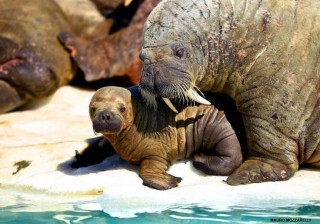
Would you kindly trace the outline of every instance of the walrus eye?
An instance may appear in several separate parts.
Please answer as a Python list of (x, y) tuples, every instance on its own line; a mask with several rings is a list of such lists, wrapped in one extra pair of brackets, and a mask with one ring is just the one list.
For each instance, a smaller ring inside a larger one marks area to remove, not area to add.
[(119, 110), (120, 110), (121, 113), (124, 113), (126, 110), (125, 106), (121, 106)]
[(93, 114), (94, 113), (96, 112), (96, 108), (92, 108), (91, 110)]
[(184, 56), (185, 50), (183, 47), (180, 47), (176, 49), (175, 54), (177, 57), (182, 58)]

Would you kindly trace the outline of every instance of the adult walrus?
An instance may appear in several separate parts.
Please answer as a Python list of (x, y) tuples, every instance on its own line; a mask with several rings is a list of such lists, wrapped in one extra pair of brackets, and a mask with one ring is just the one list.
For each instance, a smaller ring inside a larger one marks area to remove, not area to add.
[(24, 1), (18, 0), (0, 0), (0, 114), (14, 109), (22, 105), (32, 99), (47, 96), (54, 92), (60, 86), (69, 82), (73, 75), (73, 71), (71, 61), (68, 53), (59, 42), (57, 36), (61, 31), (70, 29), (66, 19), (60, 7), (53, 0), (28, 0)]
[(238, 0), (231, 1), (227, 0), (163, 0), (148, 17), (144, 30), (143, 48), (140, 56), (144, 63), (141, 87), (147, 98), (154, 96), (163, 97), (169, 103), (171, 98), (190, 98), (206, 104), (206, 101), (197, 94), (196, 90), (226, 93), (234, 99), (244, 121), (248, 146), (248, 158), (226, 181), (231, 185), (247, 184), (256, 182), (286, 180), (293, 176), (300, 164), (305, 163), (320, 168), (320, 26), (320, 1), (315, 0), (303, 1), (289, 0), (285, 1), (269, 0), (252, 1)]
[(236, 135), (230, 124), (226, 118), (223, 111), (218, 110), (212, 106), (201, 105), (199, 106), (179, 106), (176, 114), (165, 106), (163, 102), (158, 102), (158, 109), (146, 106), (138, 87), (132, 87), (128, 89), (119, 87), (105, 87), (98, 90), (91, 99), (89, 109), (94, 131), (101, 134), (109, 141), (116, 151), (123, 159), (133, 163), (140, 163), (140, 169), (139, 175), (143, 180), (143, 184), (160, 190), (164, 190), (176, 187), (182, 179), (171, 175), (166, 172), (170, 165), (179, 159), (194, 157), (193, 165), (207, 174), (216, 175), (228, 175), (241, 164), (242, 160), (241, 148)]

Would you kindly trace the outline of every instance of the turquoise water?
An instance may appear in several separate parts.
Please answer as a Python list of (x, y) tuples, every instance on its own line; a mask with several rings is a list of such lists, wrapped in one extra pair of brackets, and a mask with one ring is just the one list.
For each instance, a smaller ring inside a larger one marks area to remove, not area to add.
[(157, 223), (161, 224), (188, 223), (192, 224), (219, 223), (313, 223), (320, 223), (320, 202), (315, 200), (313, 204), (305, 205), (296, 205), (288, 207), (276, 207), (271, 210), (263, 209), (246, 208), (238, 207), (233, 207), (227, 210), (215, 211), (209, 208), (197, 207), (198, 206), (179, 207), (161, 212), (162, 213), (147, 213), (137, 214), (137, 217), (124, 219), (112, 217), (101, 211), (90, 211), (78, 210), (68, 211), (46, 212), (26, 212), (14, 211), (33, 205), (14, 206), (4, 207), (0, 208), (0, 223), (29, 224), (40, 224), (44, 223), (55, 224), (67, 223), (104, 224), (124, 224), (135, 223), (144, 224)]

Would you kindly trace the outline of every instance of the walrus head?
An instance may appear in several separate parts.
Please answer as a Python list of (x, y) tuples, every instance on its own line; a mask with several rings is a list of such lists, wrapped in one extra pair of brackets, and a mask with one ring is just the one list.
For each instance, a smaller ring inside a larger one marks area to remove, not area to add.
[[(140, 82), (141, 92), (144, 98), (151, 104), (155, 103), (154, 97), (162, 97), (171, 109), (174, 109), (172, 104), (170, 103), (170, 99), (177, 99), (184, 102), (192, 100), (202, 104), (211, 104), (198, 93), (199, 91), (195, 84), (196, 76), (203, 75), (204, 71), (203, 50), (201, 47), (201, 40), (196, 32), (189, 27), (191, 24), (183, 15), (179, 15), (180, 6), (178, 1), (165, 1), (160, 3), (150, 14), (144, 26), (144, 37), (142, 49), (140, 54), (140, 58), (144, 63), (142, 74)], [(190, 4), (185, 2), (185, 5)]]
[(91, 121), (92, 119), (93, 128), (96, 133), (102, 133), (103, 135), (114, 134), (118, 133), (130, 125), (133, 121), (131, 101), (131, 95), (130, 91), (124, 88), (108, 86), (100, 89), (94, 94), (89, 105), (89, 110)]
[[(191, 100), (195, 101), (201, 104), (210, 104), (210, 102), (203, 98), (198, 92), (199, 91), (193, 82), (192, 77), (193, 72), (190, 71), (187, 66), (191, 57), (188, 54), (187, 49), (178, 44), (171, 45), (146, 49), (142, 50), (140, 57), (144, 63), (140, 85), (142, 94), (148, 103), (155, 107), (155, 97), (161, 97), (164, 101), (172, 110), (176, 111), (170, 100), (171, 99), (177, 99), (183, 102), (187, 102)], [(151, 59), (153, 58), (158, 58), (155, 60)]]

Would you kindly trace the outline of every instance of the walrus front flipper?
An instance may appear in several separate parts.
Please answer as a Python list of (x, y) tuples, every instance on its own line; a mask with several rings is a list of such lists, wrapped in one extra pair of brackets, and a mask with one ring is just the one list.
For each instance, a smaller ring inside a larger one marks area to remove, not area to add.
[(160, 158), (146, 159), (142, 160), (140, 168), (140, 172), (139, 175), (143, 180), (143, 184), (152, 188), (154, 188), (160, 190), (166, 190), (172, 188), (177, 187), (180, 182), (181, 182), (182, 178), (173, 176), (167, 173), (166, 172), (169, 166), (166, 161), (159, 161), (159, 159), (164, 160), (159, 157)]
[[(244, 116), (245, 126), (249, 151), (250, 155), (244, 163), (234, 172), (227, 178), (227, 183), (231, 185), (235, 185), (273, 181), (280, 181), (287, 180), (292, 177), (297, 170), (298, 170), (299, 164), (297, 157), (299, 153), (299, 146), (296, 140), (291, 137), (286, 135), (286, 131), (291, 129), (286, 130), (281, 126), (280, 122), (277, 123), (278, 127), (272, 127), (274, 120), (278, 121), (276, 116), (270, 117), (270, 121), (248, 116)], [(270, 106), (260, 109), (259, 107), (259, 112), (264, 111), (268, 112)], [(289, 121), (285, 120), (284, 122), (287, 126)]]
[(290, 166), (285, 165), (277, 161), (270, 160), (259, 158), (255, 159), (249, 159), (244, 162), (233, 174), (228, 177), (227, 183), (231, 185), (236, 185), (254, 183), (258, 183), (268, 181), (280, 181), (287, 180), (293, 176), (296, 170)]

